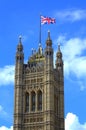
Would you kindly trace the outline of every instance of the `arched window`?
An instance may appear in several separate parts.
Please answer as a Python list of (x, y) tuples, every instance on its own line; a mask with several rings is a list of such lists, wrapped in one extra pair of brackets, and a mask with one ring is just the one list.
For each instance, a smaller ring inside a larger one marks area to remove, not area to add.
[(42, 110), (42, 92), (40, 91), (38, 91), (38, 110)]
[(25, 96), (25, 112), (29, 112), (29, 93), (26, 93)]
[(35, 105), (35, 99), (36, 95), (35, 92), (32, 92), (31, 95), (31, 105), (32, 103), (31, 110), (34, 111), (35, 111), (35, 107), (36, 103)]

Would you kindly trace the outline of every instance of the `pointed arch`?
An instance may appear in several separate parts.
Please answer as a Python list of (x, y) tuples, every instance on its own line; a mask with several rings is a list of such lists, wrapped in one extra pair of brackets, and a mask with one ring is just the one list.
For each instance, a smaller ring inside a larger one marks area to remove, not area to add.
[(29, 93), (27, 91), (25, 94), (25, 112), (29, 112)]
[(34, 91), (32, 91), (31, 94), (31, 110), (34, 111), (35, 111), (36, 107), (36, 95)]
[(38, 110), (40, 110), (41, 112), (42, 108), (42, 91), (40, 89), (38, 92)]

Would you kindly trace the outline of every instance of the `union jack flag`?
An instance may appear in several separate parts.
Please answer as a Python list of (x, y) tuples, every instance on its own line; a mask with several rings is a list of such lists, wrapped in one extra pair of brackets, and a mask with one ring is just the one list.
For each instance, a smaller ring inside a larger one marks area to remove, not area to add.
[(56, 18), (47, 17), (41, 16), (41, 24), (50, 24), (51, 23), (52, 24), (56, 22), (55, 19)]

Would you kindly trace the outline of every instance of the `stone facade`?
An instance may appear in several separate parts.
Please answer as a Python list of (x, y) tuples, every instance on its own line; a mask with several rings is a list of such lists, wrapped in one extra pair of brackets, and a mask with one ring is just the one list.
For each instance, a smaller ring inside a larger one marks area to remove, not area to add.
[(58, 45), (58, 50), (56, 56), (56, 66), (54, 69), (53, 60), (53, 54), (52, 41), (50, 37), (50, 32), (48, 32), (48, 37), (46, 41), (46, 46), (44, 52), (40, 43), (39, 46), (38, 51), (33, 51), (31, 56), (29, 59), (27, 64), (24, 63), (24, 59), (23, 46), (21, 41), (21, 37), (19, 40), (19, 43), (17, 47), (16, 57), (15, 72), (15, 92), (14, 111), (14, 130), (64, 130), (64, 84), (63, 65), (62, 54), (60, 50), (60, 45)]

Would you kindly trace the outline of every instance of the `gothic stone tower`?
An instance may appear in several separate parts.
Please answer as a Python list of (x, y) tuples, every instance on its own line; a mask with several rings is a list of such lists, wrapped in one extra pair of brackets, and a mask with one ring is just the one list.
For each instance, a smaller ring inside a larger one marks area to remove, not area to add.
[(58, 45), (58, 50), (56, 56), (56, 66), (54, 69), (53, 62), (53, 54), (52, 41), (50, 37), (50, 32), (48, 32), (48, 37), (46, 41), (46, 45), (45, 50), (44, 52), (43, 50), (40, 43), (37, 53), (36, 51), (33, 51), (33, 53), (29, 59), (27, 64), (24, 63), (24, 59), (23, 46), (21, 41), (21, 37), (19, 40), (19, 43), (17, 47), (16, 57), (15, 72), (15, 93), (14, 112), (14, 130), (64, 130), (64, 85), (63, 66), (62, 54), (60, 50), (60, 45)]

